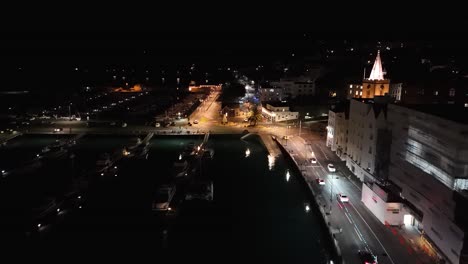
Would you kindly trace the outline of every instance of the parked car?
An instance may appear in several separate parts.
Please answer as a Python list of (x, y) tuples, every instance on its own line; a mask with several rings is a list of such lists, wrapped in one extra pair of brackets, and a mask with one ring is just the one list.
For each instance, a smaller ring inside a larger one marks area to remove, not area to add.
[(345, 202), (349, 202), (349, 198), (345, 195), (341, 193), (340, 192), (337, 196), (339, 201), (344, 203)]
[(329, 172), (336, 172), (336, 169), (334, 165), (330, 163), (329, 165), (328, 163), (328, 167), (327, 165)]

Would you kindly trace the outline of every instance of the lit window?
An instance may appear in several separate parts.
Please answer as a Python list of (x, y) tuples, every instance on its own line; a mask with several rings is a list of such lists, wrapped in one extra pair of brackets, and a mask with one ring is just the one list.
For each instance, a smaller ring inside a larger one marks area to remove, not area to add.
[(358, 91), (355, 91), (355, 95), (358, 95)]
[(352, 94), (352, 90), (350, 90), (349, 93)]
[(352, 85), (350, 85), (350, 88), (352, 88)]
[(360, 94), (361, 97), (362, 95), (362, 91), (361, 90), (359, 94)]
[(435, 91), (434, 94), (435, 95), (437, 96), (438, 95), (438, 91)]
[(468, 107), (468, 103), (466, 103), (465, 102), (464, 107)]

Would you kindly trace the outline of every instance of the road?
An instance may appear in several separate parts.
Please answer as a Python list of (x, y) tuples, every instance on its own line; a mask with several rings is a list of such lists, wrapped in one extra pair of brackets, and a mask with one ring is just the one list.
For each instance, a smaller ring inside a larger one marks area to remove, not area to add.
[[(399, 237), (394, 234), (379, 221), (365, 206), (361, 201), (361, 184), (349, 177), (351, 173), (340, 159), (325, 146), (324, 139), (318, 140), (316, 136), (305, 133), (300, 137), (291, 135), (299, 132), (297, 130), (289, 131), (283, 128), (279, 133), (290, 134), (289, 140), (279, 140), (291, 153), (298, 164), (302, 164), (301, 168), (309, 185), (319, 196), (320, 204), (326, 212), (330, 212), (330, 226), (335, 230), (343, 231), (335, 235), (341, 249), (343, 258), (346, 263), (360, 263), (357, 254), (357, 250), (368, 250), (378, 256), (379, 263), (389, 264), (412, 263), (423, 263), (417, 254), (410, 253), (406, 247), (402, 245)], [(343, 193), (349, 197), (349, 203), (338, 202), (337, 193)], [(333, 163), (338, 170), (334, 173), (330, 173), (327, 167), (328, 163)], [(319, 178), (325, 179), (325, 185), (320, 185), (315, 181)], [(313, 164), (307, 160), (314, 156), (317, 160), (317, 164)]]

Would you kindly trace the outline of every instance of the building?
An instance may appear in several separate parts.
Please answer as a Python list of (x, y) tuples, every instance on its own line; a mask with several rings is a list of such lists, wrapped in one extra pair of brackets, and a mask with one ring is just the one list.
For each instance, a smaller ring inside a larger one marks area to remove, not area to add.
[(300, 77), (285, 79), (281, 79), (278, 81), (271, 82), (272, 88), (278, 87), (283, 89), (283, 96), (293, 99), (299, 96), (312, 96), (316, 94), (315, 87), (315, 80), (305, 76)]
[(349, 101), (333, 106), (329, 111), (329, 116), (328, 120), (326, 145), (331, 148), (332, 151), (336, 151), (337, 156), (344, 160), (346, 159), (348, 138), (348, 131), (349, 109)]
[(424, 238), (438, 249), (450, 263), (468, 263), (466, 227), (468, 223), (467, 211), (468, 169), (468, 108), (454, 105), (397, 105), (393, 104), (388, 106), (388, 121), (392, 136), (389, 173), (389, 180), (398, 187), (401, 196), (408, 205), (409, 216), (405, 216), (405, 222), (415, 226), (424, 232)]
[(362, 98), (373, 98), (376, 96), (384, 96), (389, 94), (390, 87), (390, 80), (384, 78), (384, 74), (382, 64), (380, 57), (380, 51), (378, 51), (371, 73), (368, 79), (363, 79), (363, 91)]
[(368, 99), (354, 99), (350, 101), (350, 109), (348, 125), (348, 140), (345, 153), (347, 153), (346, 162), (346, 166), (362, 181), (385, 181), (387, 176), (387, 171), (389, 155), (389, 145), (391, 140), (386, 120), (386, 113), (389, 97), (376, 97), (372, 100)]
[(349, 86), (347, 96), (348, 99), (356, 98), (360, 98), (362, 97), (362, 93), (363, 85), (361, 84), (349, 84)]
[(395, 83), (390, 85), (390, 97), (392, 97), (393, 98), (395, 102), (399, 102), (402, 100), (402, 96), (403, 84), (401, 83)]
[(274, 122), (278, 122), (298, 119), (299, 113), (290, 111), (289, 106), (288, 106), (284, 104), (275, 102), (276, 103), (266, 103), (264, 107), (262, 107), (262, 113), (269, 121)]
[(404, 224), (404, 217), (405, 211), (404, 206), (398, 196), (395, 196), (391, 191), (380, 185), (376, 183), (363, 183), (361, 200), (364, 204), (377, 218), (382, 224), (393, 226), (400, 226)]
[(283, 88), (279, 87), (261, 87), (260, 89), (259, 87), (260, 98), (261, 102), (271, 102), (275, 101), (279, 102), (284, 100), (285, 99), (283, 93)]

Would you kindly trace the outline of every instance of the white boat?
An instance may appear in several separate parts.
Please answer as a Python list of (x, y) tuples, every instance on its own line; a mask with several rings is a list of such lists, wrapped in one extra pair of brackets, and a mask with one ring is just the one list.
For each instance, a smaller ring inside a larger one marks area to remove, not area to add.
[(158, 188), (155, 199), (153, 200), (152, 209), (154, 211), (171, 211), (172, 209), (170, 206), (172, 200), (176, 192), (176, 186), (174, 185), (163, 185)]

